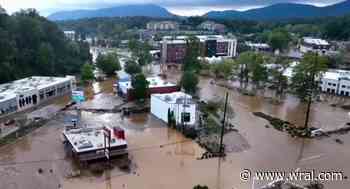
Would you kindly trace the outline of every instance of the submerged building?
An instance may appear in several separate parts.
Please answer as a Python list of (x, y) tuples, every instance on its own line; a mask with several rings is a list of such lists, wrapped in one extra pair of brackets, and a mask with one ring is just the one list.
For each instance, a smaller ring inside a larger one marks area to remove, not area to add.
[(70, 93), (75, 89), (76, 85), (75, 76), (57, 77), (36, 77), (30, 77), (3, 84), (0, 85), (0, 116), (24, 110), (38, 105), (47, 100)]
[(156, 94), (151, 94), (151, 112), (154, 116), (163, 121), (167, 123), (169, 122), (170, 117), (173, 117), (170, 119), (174, 119), (177, 125), (184, 124), (191, 126), (195, 126), (197, 122), (197, 104), (193, 100), (191, 95), (186, 94), (182, 92), (172, 92), (174, 93)]
[[(204, 57), (223, 57), (232, 58), (237, 55), (237, 40), (234, 38), (228, 38), (221, 35), (199, 35), (194, 37), (199, 39), (201, 52), (199, 53)], [(188, 36), (180, 36), (174, 37), (166, 36), (161, 43), (161, 62), (168, 64), (182, 64), (184, 60), (186, 54), (187, 46), (187, 42)]]
[[(162, 78), (158, 77), (149, 77), (145, 79), (149, 82), (149, 87), (147, 93), (149, 97), (152, 94), (158, 94), (169, 93), (179, 91), (179, 87), (177, 85), (170, 82), (164, 81)], [(124, 97), (127, 101), (131, 101), (135, 99), (134, 96), (134, 90), (132, 86), (131, 79), (132, 78), (125, 78), (119, 80), (116, 86), (118, 95)]]

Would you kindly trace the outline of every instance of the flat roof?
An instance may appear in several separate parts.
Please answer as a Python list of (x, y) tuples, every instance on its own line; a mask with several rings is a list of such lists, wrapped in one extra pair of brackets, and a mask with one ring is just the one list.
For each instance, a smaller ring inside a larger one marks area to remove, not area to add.
[[(149, 82), (149, 88), (164, 87), (172, 87), (177, 85), (170, 82), (168, 82), (159, 77), (149, 77), (145, 79)], [(117, 83), (121, 86), (123, 86), (129, 89), (132, 88), (131, 83), (131, 81), (121, 81)]]
[[(0, 96), (4, 96), (8, 98), (15, 96), (19, 94), (22, 94), (30, 91), (43, 89), (52, 86), (54, 86), (61, 83), (71, 81), (73, 77), (46, 77), (32, 76), (34, 77), (30, 77), (18, 80), (3, 84), (0, 85)], [(0, 100), (1, 102), (1, 97)]]
[(330, 45), (326, 40), (317, 38), (305, 37), (303, 39), (305, 43), (317, 45)]
[[(195, 35), (195, 37), (197, 37), (200, 41), (213, 40), (231, 40), (231, 38), (226, 37), (222, 35)], [(189, 36), (174, 36), (176, 37), (170, 36), (165, 36), (164, 35), (163, 40), (172, 41), (174, 42), (172, 43), (181, 43), (185, 42), (186, 38), (187, 40)]]
[[(84, 152), (104, 149), (104, 133), (103, 128), (82, 128), (78, 129), (73, 129), (68, 131), (64, 131), (63, 133), (64, 135), (70, 143), (76, 152), (81, 153), (79, 152)], [(126, 140), (122, 139), (118, 139), (112, 132), (111, 137), (111, 147), (121, 146), (123, 145), (127, 145), (127, 144)], [(108, 127), (107, 128), (111, 129), (113, 128)]]
[(155, 97), (161, 99), (163, 101), (167, 102), (169, 104), (194, 104), (193, 99), (192, 101), (192, 96), (183, 92), (172, 92), (174, 93), (157, 94), (153, 94), (150, 96)]

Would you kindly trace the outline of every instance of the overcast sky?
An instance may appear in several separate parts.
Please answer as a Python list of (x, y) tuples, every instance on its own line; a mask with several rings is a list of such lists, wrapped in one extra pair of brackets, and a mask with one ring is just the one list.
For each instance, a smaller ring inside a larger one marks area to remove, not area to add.
[(47, 15), (50, 13), (61, 10), (88, 9), (93, 9), (109, 7), (122, 4), (139, 4), (152, 3), (160, 5), (166, 8), (173, 13), (186, 16), (191, 15), (201, 15), (212, 10), (227, 10), (231, 9), (238, 10), (245, 10), (264, 6), (276, 3), (288, 2), (308, 4), (312, 4), (318, 6), (324, 6), (343, 1), (344, 0), (0, 0), (0, 5), (10, 13), (25, 8), (35, 8), (40, 11), (43, 15)]

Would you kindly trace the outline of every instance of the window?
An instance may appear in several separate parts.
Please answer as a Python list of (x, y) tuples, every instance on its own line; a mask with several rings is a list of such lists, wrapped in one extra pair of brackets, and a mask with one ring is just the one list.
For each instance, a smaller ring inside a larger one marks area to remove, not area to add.
[(347, 86), (343, 85), (342, 84), (342, 88), (345, 88)]
[(191, 114), (188, 112), (182, 112), (181, 115), (181, 120), (185, 123), (190, 122), (190, 120)]
[(336, 86), (336, 84), (333, 84), (333, 86)]

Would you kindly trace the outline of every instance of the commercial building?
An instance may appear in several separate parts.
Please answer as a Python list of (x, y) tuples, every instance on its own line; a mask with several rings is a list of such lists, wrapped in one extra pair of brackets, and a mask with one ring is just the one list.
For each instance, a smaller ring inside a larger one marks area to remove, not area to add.
[(245, 42), (246, 46), (252, 51), (261, 52), (272, 52), (272, 48), (266, 43), (254, 43), (247, 41), (249, 42)]
[[(350, 71), (330, 69), (323, 74), (321, 78), (318, 78), (319, 82), (319, 88), (322, 92), (336, 95), (345, 96), (350, 96)], [(297, 62), (293, 62), (290, 67), (285, 70), (283, 74), (283, 75), (287, 77), (289, 81), (289, 83), (293, 75), (293, 68), (299, 63)]]
[(68, 76), (66, 77), (30, 77), (18, 80), (8, 83), (0, 85), (0, 116), (3, 115), (20, 111), (36, 106), (45, 101), (60, 96), (70, 93), (76, 86), (75, 76)]
[(66, 38), (72, 41), (74, 41), (76, 36), (76, 32), (74, 31), (64, 31), (64, 34)]
[(73, 128), (67, 129), (67, 128), (63, 131), (63, 135), (64, 143), (72, 153), (73, 157), (81, 161), (88, 161), (92, 160), (110, 158), (128, 153), (127, 148), (128, 147), (125, 135), (125, 131), (119, 127), (105, 127), (103, 128)]
[[(237, 40), (232, 38), (227, 38), (221, 35), (199, 35), (195, 37), (197, 37), (200, 42), (201, 50), (200, 54), (205, 57), (222, 57), (231, 58), (236, 56), (237, 44)], [(187, 47), (186, 43), (187, 43), (188, 36), (178, 36), (174, 38), (167, 36), (169, 37), (164, 37), (161, 43), (161, 62), (168, 64), (182, 64), (185, 56)]]
[(154, 116), (167, 123), (171, 117), (175, 120), (177, 125), (184, 124), (191, 126), (196, 125), (197, 121), (197, 107), (196, 103), (192, 100), (192, 96), (189, 95), (182, 92), (172, 92), (174, 93), (158, 94), (151, 94), (151, 112)]
[(328, 70), (328, 71), (324, 73), (322, 78), (320, 82), (320, 88), (322, 92), (339, 95), (342, 96), (350, 96), (350, 71), (340, 70)]
[(317, 53), (320, 55), (328, 55), (331, 53), (330, 50), (331, 46), (328, 41), (322, 39), (307, 37), (303, 37), (300, 44), (300, 50), (302, 53), (306, 53), (310, 52)]
[(206, 21), (202, 23), (197, 27), (197, 28), (201, 30), (211, 31), (220, 33), (224, 33), (226, 29), (226, 26), (224, 24), (220, 24), (212, 21)]
[[(154, 94), (158, 94), (169, 93), (179, 91), (179, 87), (175, 84), (165, 81), (159, 77), (150, 77), (145, 79), (149, 82), (149, 86), (148, 95)], [(126, 78), (127, 79), (122, 79), (118, 81), (117, 86), (117, 92), (119, 96), (125, 97), (127, 101), (131, 101), (134, 100), (134, 90), (131, 84), (131, 80)]]
[(163, 30), (178, 30), (179, 28), (179, 24), (177, 22), (171, 21), (161, 21), (157, 22), (151, 22), (147, 23), (147, 30), (152, 30), (156, 31)]

